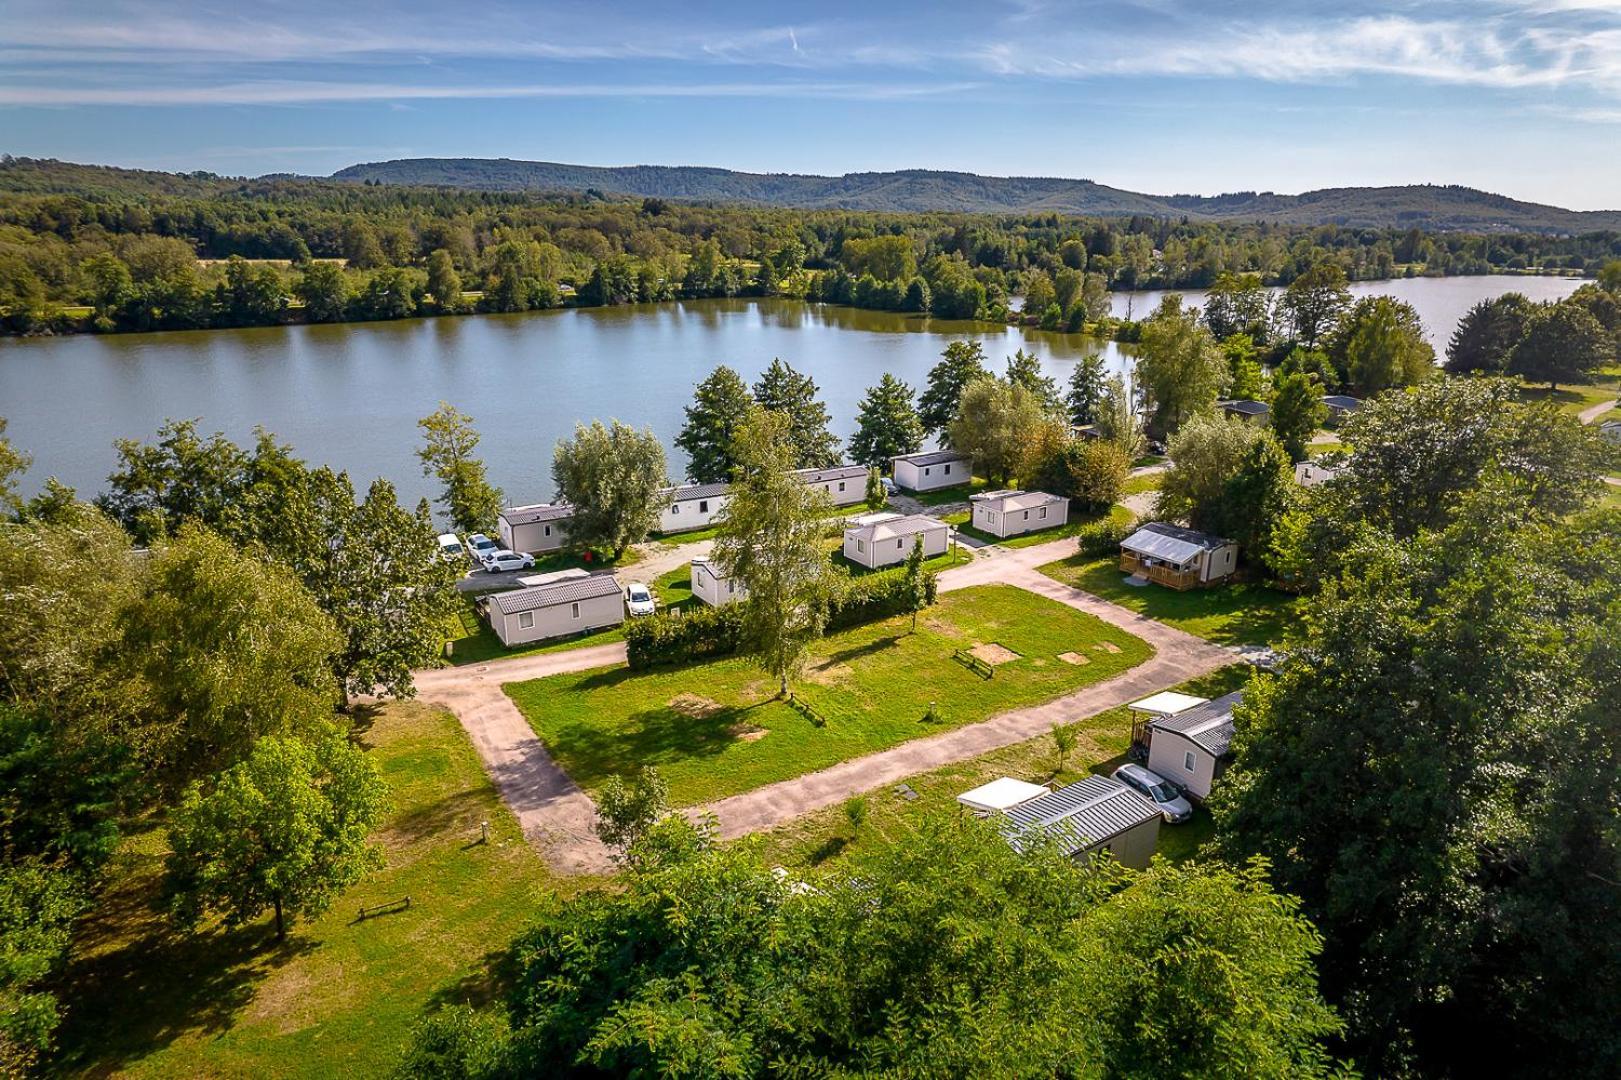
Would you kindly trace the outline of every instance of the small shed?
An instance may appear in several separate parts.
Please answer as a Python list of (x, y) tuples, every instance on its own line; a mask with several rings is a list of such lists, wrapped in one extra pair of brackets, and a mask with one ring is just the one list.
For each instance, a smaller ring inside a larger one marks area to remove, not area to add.
[(941, 450), (900, 456), (891, 459), (891, 472), (895, 484), (902, 489), (917, 492), (926, 492), (968, 483), (972, 480), (972, 456), (955, 451)]
[(1003, 539), (1039, 530), (1057, 527), (1067, 523), (1069, 499), (1048, 493), (1017, 490), (1002, 490), (971, 495), (971, 522), (974, 528)]
[(852, 526), (844, 530), (842, 551), (845, 558), (854, 563), (872, 569), (903, 563), (912, 550), (917, 536), (922, 538), (924, 558), (945, 554), (949, 544), (950, 528), (945, 522), (925, 515), (902, 515), (891, 513), (879, 513), (856, 518)]
[(696, 556), (691, 561), (691, 587), (693, 595), (712, 607), (720, 607), (746, 597), (747, 590), (722, 572), (719, 566), (706, 556)]
[(1271, 408), (1265, 403), (1250, 398), (1218, 402), (1225, 414), (1235, 417), (1244, 422), (1258, 425), (1268, 423)]
[(1135, 531), (1121, 543), (1121, 570), (1156, 583), (1180, 590), (1211, 586), (1230, 575), (1236, 570), (1238, 547), (1233, 541), (1179, 526), (1152, 522)]
[(958, 795), (957, 800), (960, 805), (974, 812), (976, 816), (985, 817), (993, 813), (1004, 813), (1013, 808), (1050, 793), (1048, 787), (1008, 777), (1002, 777)]
[(1190, 797), (1202, 801), (1207, 798), (1214, 782), (1225, 768), (1233, 736), (1233, 709), (1243, 701), (1243, 691), (1237, 691), (1172, 714), (1158, 717), (1149, 723), (1149, 745), (1148, 768), (1180, 787)]
[(567, 541), (567, 524), (573, 516), (572, 507), (565, 503), (552, 504), (540, 503), (505, 508), (498, 516), (497, 523), (502, 546), (509, 550), (534, 554), (543, 554), (561, 549)]
[(536, 575), (524, 580), (535, 583), (515, 590), (494, 593), (481, 602), (493, 630), (503, 644), (510, 646), (574, 634), (619, 624), (624, 618), (623, 597), (618, 583), (611, 573), (589, 574), (578, 570), (555, 575)]
[(854, 505), (865, 501), (868, 467), (859, 465), (842, 465), (827, 469), (807, 469), (795, 470), (793, 475), (808, 487), (816, 488), (827, 494), (835, 507)]
[(662, 494), (666, 502), (660, 513), (659, 531), (666, 534), (701, 529), (713, 524), (729, 500), (729, 484), (725, 483), (683, 485), (664, 489)]
[(1133, 715), (1133, 723), (1131, 735), (1132, 744), (1146, 753), (1149, 740), (1149, 726), (1153, 720), (1180, 712), (1206, 703), (1209, 699), (1172, 691), (1165, 691), (1126, 705)]
[(1123, 865), (1136, 869), (1146, 869), (1156, 848), (1162, 814), (1160, 809), (1113, 777), (1091, 776), (1007, 810), (1006, 836), (1017, 849), (1035, 835), (1051, 836), (1077, 858), (1087, 858), (1106, 849)]

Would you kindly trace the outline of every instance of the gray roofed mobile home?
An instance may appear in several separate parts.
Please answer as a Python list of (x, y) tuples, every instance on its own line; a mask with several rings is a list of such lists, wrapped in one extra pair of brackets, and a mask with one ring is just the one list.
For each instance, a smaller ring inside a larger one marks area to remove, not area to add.
[(1131, 551), (1176, 563), (1186, 563), (1203, 551), (1213, 551), (1228, 545), (1232, 541), (1183, 527), (1153, 521), (1139, 529), (1122, 542), (1122, 547)]
[(917, 466), (926, 466), (951, 462), (971, 460), (971, 456), (961, 452), (946, 450), (941, 450), (897, 456), (891, 462), (904, 462)]
[(504, 615), (528, 611), (610, 595), (619, 595), (619, 585), (611, 572), (561, 580), (533, 587), (497, 593), (490, 597), (489, 604)]
[[(1015, 806), (1005, 812), (1009, 842), (1020, 849), (1025, 837), (1037, 834), (1051, 835), (1076, 855), (1108, 844), (1123, 864), (1145, 866), (1152, 853), (1161, 811), (1114, 778), (1089, 776), (1077, 782)], [(1143, 826), (1152, 826), (1142, 836), (1153, 833), (1145, 852), (1140, 842), (1124, 849), (1111, 843)]]
[(1151, 730), (1172, 732), (1180, 735), (1212, 755), (1219, 757), (1227, 753), (1233, 737), (1233, 709), (1242, 702), (1244, 693), (1240, 690), (1172, 715), (1157, 718), (1149, 723)]
[(792, 474), (805, 483), (818, 483), (859, 477), (864, 480), (868, 472), (868, 467), (860, 465), (842, 465), (824, 469), (813, 468), (794, 470)]
[(573, 506), (566, 503), (550, 504), (542, 503), (504, 508), (499, 516), (513, 525), (518, 525), (560, 520), (573, 517)]
[(1353, 412), (1358, 410), (1362, 403), (1360, 399), (1347, 395), (1324, 395), (1321, 400), (1332, 410), (1344, 412)]
[(568, 525), (574, 514), (573, 507), (566, 503), (549, 504), (541, 503), (504, 508), (498, 516), (497, 525), (502, 545), (512, 550), (538, 554), (559, 550), (565, 545)]
[(1247, 417), (1262, 416), (1266, 415), (1270, 412), (1270, 408), (1266, 403), (1250, 399), (1240, 399), (1238, 400), (1224, 401), (1219, 403), (1225, 411)]
[(730, 484), (725, 482), (674, 486), (662, 489), (662, 495), (670, 502), (688, 501), (696, 499), (712, 498), (729, 492)]

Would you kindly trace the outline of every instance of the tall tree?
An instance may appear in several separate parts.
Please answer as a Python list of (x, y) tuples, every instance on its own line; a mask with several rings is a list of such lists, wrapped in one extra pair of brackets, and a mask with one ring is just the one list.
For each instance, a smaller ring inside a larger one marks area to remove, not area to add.
[(1508, 371), (1530, 381), (1547, 383), (1552, 391), (1561, 382), (1588, 382), (1596, 372), (1616, 358), (1616, 341), (1586, 308), (1567, 301), (1545, 306), (1533, 314), (1523, 337), (1514, 347), (1508, 358)]
[(779, 683), (782, 696), (791, 694), (790, 683), (802, 668), (807, 651), (825, 628), (832, 568), (821, 543), (825, 516), (832, 506), (826, 494), (799, 482), (789, 471), (796, 466), (789, 416), (757, 406), (734, 437), (737, 467), (730, 498), (720, 518), (713, 558), (726, 574), (748, 592), (743, 617), (745, 638), (749, 651)]
[(165, 886), (175, 920), (183, 927), (193, 927), (207, 911), (220, 911), (229, 927), (240, 926), (271, 909), (277, 940), (284, 940), (292, 917), (317, 915), (326, 910), (339, 892), (383, 864), (381, 850), (368, 839), (386, 809), (387, 789), (370, 760), (343, 737), (334, 735), (312, 742), (272, 736), (261, 739), (246, 759), (207, 783), (193, 784), (171, 816)]
[(1072, 371), (1066, 400), (1071, 421), (1075, 425), (1090, 425), (1097, 421), (1099, 408), (1104, 394), (1107, 376), (1105, 362), (1100, 353), (1090, 353), (1079, 360)]
[(1292, 461), (1298, 462), (1306, 459), (1309, 442), (1328, 418), (1328, 407), (1323, 401), (1323, 388), (1314, 375), (1301, 372), (1279, 375), (1275, 381), (1270, 417), (1272, 430)]
[(573, 439), (558, 441), (551, 472), (559, 497), (575, 508), (568, 527), (571, 546), (609, 549), (617, 560), (631, 544), (641, 542), (657, 526), (667, 467), (662, 447), (650, 430), (639, 431), (614, 419), (608, 427), (596, 420), (590, 425), (577, 425)]
[(1461, 318), (1451, 337), (1447, 350), (1446, 371), (1456, 374), (1473, 373), (1503, 374), (1506, 370), (1510, 355), (1525, 333), (1535, 308), (1523, 294), (1513, 292), (1479, 301)]
[(882, 468), (894, 457), (917, 452), (923, 446), (924, 432), (915, 407), (913, 389), (890, 373), (885, 373), (878, 384), (868, 389), (858, 408), (857, 429), (849, 444), (850, 457), (855, 463)]
[(436, 308), (442, 313), (454, 313), (464, 308), (462, 281), (449, 252), (441, 248), (433, 251), (428, 258), (426, 289), (433, 297)]
[(1197, 309), (1182, 308), (1180, 295), (1170, 293), (1142, 325), (1136, 376), (1144, 393), (1149, 414), (1149, 428), (1163, 438), (1174, 434), (1190, 417), (1214, 404), (1228, 383), (1228, 362), (1207, 328), (1199, 322)]
[(1316, 264), (1289, 283), (1280, 302), (1281, 308), (1290, 320), (1296, 339), (1309, 349), (1314, 349), (1332, 333), (1351, 301), (1345, 272), (1338, 264), (1324, 262)]
[(346, 317), (350, 298), (349, 280), (339, 264), (328, 261), (312, 261), (305, 266), (292, 292), (303, 302), (305, 321), (319, 323), (341, 321)]
[(830, 431), (831, 418), (826, 406), (818, 396), (818, 388), (810, 377), (801, 374), (778, 358), (773, 361), (753, 387), (753, 396), (756, 403), (767, 410), (781, 413), (790, 419), (788, 437), (794, 449), (794, 468), (827, 468), (839, 464), (839, 440)]
[(424, 435), (424, 445), (418, 452), (424, 474), (438, 479), (443, 488), (438, 500), (457, 530), (464, 532), (493, 530), (502, 506), (502, 493), (488, 482), (485, 464), (475, 454), (480, 438), (471, 418), (443, 400), (433, 413), (417, 422)]
[(982, 345), (977, 342), (963, 340), (951, 342), (942, 353), (942, 358), (929, 372), (927, 385), (919, 401), (919, 414), (926, 436), (942, 436), (943, 441), (949, 438), (948, 427), (957, 414), (958, 404), (964, 389), (975, 380), (990, 377)]
[(1039, 358), (1020, 349), (1007, 360), (1005, 377), (1009, 383), (1022, 385), (1037, 397), (1049, 411), (1061, 414), (1064, 410), (1064, 400), (1054, 379), (1043, 374)]
[(1218, 532), (1226, 523), (1225, 506), (1229, 482), (1238, 476), (1253, 446), (1276, 442), (1268, 431), (1227, 416), (1205, 414), (1193, 418), (1171, 439), (1168, 450), (1173, 465), (1164, 473), (1155, 511), (1156, 516), (1169, 520), (1185, 519), (1196, 529)]
[(16, 489), (16, 478), (28, 470), (31, 464), (31, 457), (17, 450), (5, 436), (7, 422), (5, 417), (0, 416), (0, 510), (9, 510), (13, 513), (20, 509), (22, 504)]
[(736, 432), (747, 415), (751, 402), (747, 386), (732, 368), (720, 365), (696, 387), (693, 404), (685, 408), (685, 424), (673, 442), (688, 455), (687, 478), (696, 483), (716, 483), (730, 481), (735, 461), (732, 445)]
[(951, 446), (973, 456), (976, 470), (998, 484), (1006, 483), (1013, 477), (1032, 477), (1040, 464), (1042, 450), (1063, 440), (1067, 433), (1064, 421), (1050, 413), (1040, 399), (1024, 385), (986, 378), (970, 384), (963, 392), (960, 411), (949, 427)]
[(1394, 387), (1417, 385), (1435, 376), (1434, 351), (1427, 341), (1422, 323), (1415, 309), (1410, 305), (1386, 296), (1364, 297), (1354, 305), (1336, 331), (1329, 350), (1352, 386), (1369, 395)]
[(1121, 447), (1130, 462), (1142, 454), (1145, 442), (1141, 419), (1123, 376), (1117, 374), (1106, 380), (1103, 395), (1099, 403), (1096, 422), (1100, 437)]
[(1242, 333), (1257, 342), (1267, 342), (1270, 333), (1272, 295), (1263, 285), (1260, 275), (1223, 272), (1207, 292), (1203, 314), (1204, 322), (1218, 340), (1223, 340)]

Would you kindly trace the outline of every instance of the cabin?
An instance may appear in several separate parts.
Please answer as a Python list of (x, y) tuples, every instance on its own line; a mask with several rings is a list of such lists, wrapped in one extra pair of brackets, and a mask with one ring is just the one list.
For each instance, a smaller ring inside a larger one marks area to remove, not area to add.
[(1234, 692), (1168, 715), (1162, 715), (1149, 722), (1148, 768), (1179, 787), (1190, 798), (1200, 801), (1207, 799), (1214, 783), (1224, 770), (1229, 759), (1234, 730), (1233, 709), (1243, 701), (1243, 690)]
[(574, 569), (546, 575), (533, 575), (519, 579), (524, 585), (519, 589), (494, 593), (479, 601), (494, 632), (504, 645), (512, 646), (585, 632), (621, 623), (624, 618), (623, 597), (618, 583), (611, 573), (592, 574), (582, 569)]
[(552, 504), (541, 503), (506, 508), (498, 514), (497, 524), (502, 546), (508, 550), (536, 555), (560, 550), (567, 543), (567, 524), (573, 517), (572, 507), (565, 503)]
[(1051, 836), (1076, 859), (1087, 859), (1106, 849), (1122, 865), (1136, 869), (1146, 869), (1156, 849), (1162, 814), (1160, 809), (1113, 777), (1089, 776), (1074, 783), (1019, 804), (1004, 812), (1007, 823), (1004, 832), (1015, 848), (1021, 849), (1033, 836)]
[(860, 465), (841, 465), (828, 469), (797, 469), (792, 474), (808, 487), (820, 490), (827, 494), (834, 506), (839, 508), (865, 502), (868, 468)]
[(746, 588), (727, 576), (713, 560), (706, 556), (697, 556), (692, 559), (690, 566), (690, 579), (693, 595), (712, 607), (720, 607), (747, 597)]
[(999, 490), (970, 496), (972, 527), (1002, 539), (1066, 524), (1069, 505), (1068, 498), (1046, 493), (1017, 490)]
[(1243, 422), (1258, 425), (1264, 425), (1269, 421), (1270, 407), (1265, 402), (1249, 399), (1241, 399), (1217, 402), (1221, 409), (1228, 416), (1234, 417)]
[(658, 531), (667, 534), (706, 528), (717, 520), (729, 499), (729, 483), (710, 483), (682, 485), (663, 489), (661, 493), (665, 503), (660, 512)]
[(1155, 522), (1139, 528), (1122, 542), (1120, 569), (1154, 583), (1181, 590), (1212, 586), (1231, 575), (1236, 570), (1238, 547), (1233, 541), (1178, 526)]
[(972, 812), (977, 817), (986, 818), (995, 813), (1004, 813), (1018, 806), (1050, 793), (1049, 787), (1008, 777), (1001, 777), (957, 796), (957, 801), (960, 806)]
[(1328, 410), (1327, 426), (1334, 427), (1360, 409), (1362, 403), (1360, 399), (1347, 395), (1324, 395), (1321, 399)]
[(1128, 704), (1127, 708), (1133, 716), (1131, 732), (1131, 744), (1133, 756), (1146, 760), (1150, 738), (1150, 726), (1154, 720), (1205, 704), (1209, 699), (1173, 691), (1165, 691)]
[(950, 527), (943, 521), (924, 515), (903, 515), (892, 513), (877, 513), (856, 518), (852, 526), (844, 530), (842, 550), (845, 558), (858, 565), (873, 569), (902, 563), (910, 554), (918, 537), (922, 537), (924, 558), (946, 554), (949, 542)]
[(942, 450), (899, 456), (891, 459), (891, 473), (895, 484), (902, 489), (915, 492), (927, 492), (969, 483), (972, 478), (972, 456), (953, 451)]
[(1346, 471), (1345, 465), (1331, 466), (1310, 459), (1296, 463), (1294, 472), (1297, 483), (1305, 487), (1314, 487), (1332, 480)]

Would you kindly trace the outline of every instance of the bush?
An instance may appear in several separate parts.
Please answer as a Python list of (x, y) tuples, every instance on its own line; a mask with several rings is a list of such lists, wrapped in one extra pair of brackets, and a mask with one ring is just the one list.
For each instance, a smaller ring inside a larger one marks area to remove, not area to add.
[(697, 660), (732, 655), (742, 646), (742, 610), (739, 603), (718, 608), (704, 607), (690, 609), (682, 616), (663, 613), (629, 622), (625, 626), (629, 668), (639, 670), (661, 664), (682, 664)]
[(1086, 556), (1095, 557), (1117, 553), (1121, 542), (1133, 533), (1138, 527), (1137, 523), (1120, 519), (1110, 516), (1087, 525), (1077, 533), (1079, 552)]
[[(893, 570), (849, 579), (834, 597), (828, 613), (827, 630), (832, 631), (903, 614), (910, 614), (904, 570)], [(934, 573), (925, 573), (925, 606), (934, 604), (937, 593), (937, 582)]]

